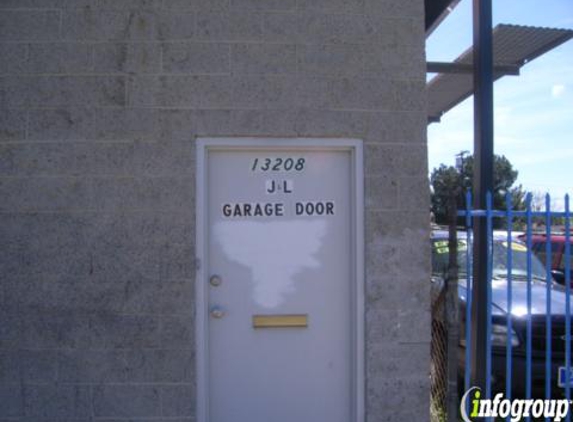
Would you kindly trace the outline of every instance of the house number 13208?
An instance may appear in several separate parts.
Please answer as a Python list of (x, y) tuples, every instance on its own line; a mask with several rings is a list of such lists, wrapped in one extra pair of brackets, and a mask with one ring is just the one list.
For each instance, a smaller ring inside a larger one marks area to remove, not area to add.
[(305, 164), (305, 158), (283, 158), (278, 157), (274, 158), (261, 158), (263, 159), (256, 158), (254, 159), (251, 170), (254, 171), (261, 171), (265, 172), (270, 171), (303, 171)]

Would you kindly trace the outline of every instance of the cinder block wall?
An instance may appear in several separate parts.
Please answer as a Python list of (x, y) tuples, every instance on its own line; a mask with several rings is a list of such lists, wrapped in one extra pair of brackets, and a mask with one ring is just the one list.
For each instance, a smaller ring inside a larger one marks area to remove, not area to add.
[(367, 421), (429, 420), (429, 262), (427, 242), (429, 221), (426, 140), (423, 0), (0, 0), (0, 421), (89, 421), (100, 420), (194, 421), (194, 140), (198, 135), (255, 136), (357, 137), (365, 140)]

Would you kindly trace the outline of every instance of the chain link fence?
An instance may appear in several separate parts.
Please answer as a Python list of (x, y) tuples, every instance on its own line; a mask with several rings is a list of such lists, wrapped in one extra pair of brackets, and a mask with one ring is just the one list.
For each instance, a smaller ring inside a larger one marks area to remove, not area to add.
[(432, 327), (431, 350), (431, 368), (430, 372), (431, 382), (431, 422), (445, 422), (447, 414), (447, 361), (447, 336), (445, 314), (445, 288), (432, 294)]
[(431, 304), (432, 324), (431, 359), (431, 422), (450, 422), (457, 421), (459, 404), (458, 397), (458, 373), (459, 320), (458, 309), (459, 304), (458, 297), (458, 277), (457, 256), (458, 246), (455, 219), (452, 219), (449, 228), (449, 238), (445, 245), (441, 246), (442, 251), (449, 253), (448, 268), (444, 268), (442, 273), (438, 274), (432, 273)]

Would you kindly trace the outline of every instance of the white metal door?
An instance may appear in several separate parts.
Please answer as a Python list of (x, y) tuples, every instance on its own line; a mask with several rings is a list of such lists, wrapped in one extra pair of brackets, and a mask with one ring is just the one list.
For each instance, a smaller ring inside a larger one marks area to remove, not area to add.
[(203, 316), (198, 335), (204, 352), (203, 396), (204, 418), (212, 422), (347, 422), (356, 419), (356, 303), (357, 299), (355, 205), (355, 149), (323, 146), (308, 147), (259, 142), (251, 145), (228, 147), (206, 143), (202, 167), (206, 177), (203, 194), (204, 266), (201, 272), (198, 309)]

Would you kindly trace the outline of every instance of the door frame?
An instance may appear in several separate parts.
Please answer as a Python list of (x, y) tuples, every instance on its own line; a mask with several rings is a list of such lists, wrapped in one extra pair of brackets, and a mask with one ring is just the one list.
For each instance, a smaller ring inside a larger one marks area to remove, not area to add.
[(214, 150), (222, 150), (226, 151), (271, 148), (281, 150), (290, 150), (294, 148), (304, 150), (347, 151), (351, 153), (350, 196), (352, 200), (351, 207), (351, 273), (355, 276), (351, 282), (352, 294), (350, 298), (352, 322), (351, 336), (354, 344), (351, 351), (352, 384), (351, 389), (351, 400), (352, 422), (363, 422), (365, 418), (365, 345), (364, 322), (365, 318), (364, 305), (364, 187), (363, 141), (358, 139), (340, 138), (291, 138), (199, 137), (196, 141), (196, 203), (195, 207), (196, 233), (195, 323), (196, 375), (196, 422), (209, 422), (209, 357), (208, 272), (209, 265), (208, 246), (208, 152)]

